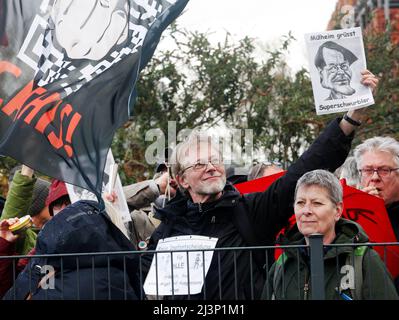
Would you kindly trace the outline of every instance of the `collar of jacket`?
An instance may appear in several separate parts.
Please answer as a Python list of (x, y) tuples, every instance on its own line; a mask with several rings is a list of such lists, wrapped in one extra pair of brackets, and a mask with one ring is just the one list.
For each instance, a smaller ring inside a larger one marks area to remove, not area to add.
[(229, 208), (235, 206), (241, 196), (235, 187), (229, 182), (227, 182), (223, 190), (222, 196), (217, 200), (212, 202), (206, 203), (193, 203), (191, 199), (186, 196), (178, 190), (175, 197), (169, 201), (167, 205), (163, 208), (156, 209), (155, 217), (160, 220), (169, 219), (174, 219), (179, 216), (185, 216), (188, 211), (195, 209), (202, 213), (209, 212), (217, 208), (223, 208), (221, 207)]
[[(342, 244), (346, 243), (350, 244), (355, 243), (365, 243), (369, 241), (368, 237), (361, 226), (357, 223), (353, 221), (342, 218), (336, 223), (335, 229), (336, 237), (332, 243), (333, 244)], [(299, 231), (296, 224), (288, 230), (285, 234), (281, 234), (277, 239), (276, 243), (282, 245), (301, 245), (305, 244), (304, 237)], [(353, 247), (348, 246), (348, 247), (341, 246), (337, 247), (328, 247), (329, 250), (326, 250), (325, 259), (338, 256), (342, 253), (351, 252)], [(297, 253), (297, 248), (288, 248), (284, 251), (286, 251), (287, 255), (295, 257)]]
[(399, 201), (392, 203), (387, 206), (386, 205), (386, 209), (389, 215), (391, 213), (399, 214)]
[(386, 206), (386, 208), (391, 225), (397, 240), (398, 242), (399, 240), (399, 201)]

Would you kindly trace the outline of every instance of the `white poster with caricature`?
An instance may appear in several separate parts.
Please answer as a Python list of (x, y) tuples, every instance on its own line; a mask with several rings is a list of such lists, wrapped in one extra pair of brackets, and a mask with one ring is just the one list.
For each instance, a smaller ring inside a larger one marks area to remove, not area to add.
[[(113, 211), (118, 213), (123, 223), (128, 223), (131, 219), (125, 196), (123, 190), (121, 181), (119, 176), (115, 169), (115, 162), (111, 150), (107, 154), (107, 159), (104, 171), (102, 194), (105, 192), (110, 193), (112, 190), (116, 192), (117, 196), (117, 200), (113, 203), (112, 202)], [(95, 195), (89, 191), (80, 187), (68, 184), (66, 184), (69, 195), (72, 203), (81, 200), (89, 200), (98, 201)]]
[(308, 51), (309, 59), (309, 67), (317, 115), (341, 112), (351, 109), (356, 109), (365, 107), (374, 104), (374, 99), (370, 88), (361, 84), (361, 71), (366, 70), (366, 62), (363, 42), (362, 33), (360, 28), (345, 29), (306, 34), (305, 39)]

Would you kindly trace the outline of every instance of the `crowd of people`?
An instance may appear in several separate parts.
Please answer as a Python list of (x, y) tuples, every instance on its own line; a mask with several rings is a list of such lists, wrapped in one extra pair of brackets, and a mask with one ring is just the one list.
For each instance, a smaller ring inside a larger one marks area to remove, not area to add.
[[(132, 218), (129, 239), (115, 226), (105, 211), (92, 201), (81, 201), (71, 204), (64, 182), (56, 180), (49, 182), (36, 177), (32, 169), (24, 166), (14, 172), (0, 217), (0, 255), (9, 257), (0, 261), (0, 296), (7, 299), (147, 299), (142, 284), (154, 258), (154, 254), (124, 256), (110, 253), (155, 250), (160, 239), (182, 236), (204, 236), (217, 239), (216, 248), (286, 245), (307, 245), (309, 236), (315, 232), (323, 235), (325, 270), (326, 299), (398, 299), (399, 279), (393, 279), (380, 257), (370, 246), (363, 246), (369, 239), (359, 224), (341, 217), (343, 209), (342, 188), (337, 177), (331, 173), (341, 167), (340, 174), (352, 185), (384, 201), (397, 240), (399, 236), (399, 142), (389, 137), (375, 137), (365, 141), (354, 149), (353, 156), (349, 157), (355, 130), (367, 118), (367, 109), (349, 110), (344, 117), (333, 120), (300, 158), (287, 168), (285, 173), (263, 192), (241, 195), (232, 184), (239, 181), (236, 174), (226, 171), (219, 144), (204, 132), (194, 131), (187, 139), (176, 146), (166, 164), (157, 166), (155, 178), (123, 187)], [(221, 251), (213, 257), (205, 277), (202, 290), (199, 294), (174, 296), (173, 299), (279, 299), (310, 299), (312, 295), (310, 281), (309, 253), (306, 247), (299, 250), (288, 249), (274, 262), (274, 255), (253, 253), (249, 250)], [(254, 179), (283, 171), (281, 164), (274, 162), (262, 162), (254, 166), (239, 182)], [(8, 229), (26, 214), (32, 217), (33, 225), (16, 234)], [(339, 270), (354, 264), (354, 286), (346, 285)], [(379, 80), (368, 70), (362, 73), (362, 83), (375, 89)], [(92, 257), (87, 256), (56, 258), (40, 256), (55, 254), (76, 254), (89, 252), (98, 254)], [(276, 239), (281, 229), (286, 226), (293, 212), (297, 223)], [(351, 256), (362, 256), (361, 268), (356, 267), (357, 262), (348, 262)], [(330, 244), (347, 244), (359, 246), (341, 246), (337, 249), (329, 248)], [(106, 194), (105, 198), (112, 203), (116, 194)], [(47, 286), (51, 277), (55, 284), (49, 291)], [(12, 255), (27, 255), (15, 262)], [(254, 265), (250, 268), (247, 261), (252, 261)], [(45, 270), (47, 266), (53, 267), (49, 272)]]

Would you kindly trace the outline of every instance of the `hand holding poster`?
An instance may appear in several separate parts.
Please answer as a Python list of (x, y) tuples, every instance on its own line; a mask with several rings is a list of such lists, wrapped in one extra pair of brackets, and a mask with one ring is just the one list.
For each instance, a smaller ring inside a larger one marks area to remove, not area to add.
[(310, 63), (309, 65), (317, 115), (342, 112), (351, 109), (357, 109), (369, 106), (374, 104), (374, 99), (370, 88), (360, 83), (361, 72), (366, 70), (366, 63), (361, 28), (353, 28), (349, 29), (337, 30), (315, 33), (305, 35), (305, 40), (307, 45)]

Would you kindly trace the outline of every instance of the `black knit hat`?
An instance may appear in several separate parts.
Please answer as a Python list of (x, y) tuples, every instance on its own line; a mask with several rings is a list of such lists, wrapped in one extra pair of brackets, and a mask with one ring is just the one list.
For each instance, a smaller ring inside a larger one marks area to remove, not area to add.
[(45, 206), (45, 202), (49, 192), (49, 188), (50, 184), (48, 181), (38, 178), (34, 186), (33, 192), (32, 201), (31, 205), (28, 211), (29, 216), (34, 216), (38, 214), (42, 211)]

